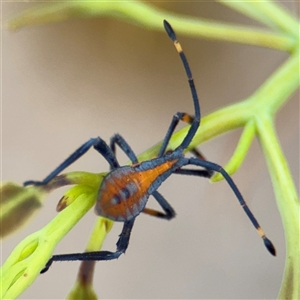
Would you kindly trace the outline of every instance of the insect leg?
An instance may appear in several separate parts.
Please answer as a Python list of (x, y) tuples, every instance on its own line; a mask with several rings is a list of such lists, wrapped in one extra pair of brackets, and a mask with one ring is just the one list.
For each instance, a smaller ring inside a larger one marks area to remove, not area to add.
[(194, 148), (191, 150), (190, 151), (193, 155), (199, 159), (204, 160), (206, 160), (206, 158), (202, 153), (201, 151), (196, 148)]
[(123, 228), (118, 240), (117, 245), (116, 243), (117, 248), (115, 252), (105, 251), (100, 251), (80, 253), (64, 254), (59, 255), (55, 255), (47, 262), (46, 266), (42, 269), (40, 273), (46, 273), (54, 261), (95, 261), (110, 260), (117, 259), (121, 254), (125, 253), (128, 246), (131, 232), (135, 219), (135, 218), (131, 219), (131, 220), (124, 222)]
[(211, 178), (213, 172), (209, 170), (205, 170), (189, 169), (179, 169), (175, 171), (174, 170), (174, 174), (187, 175), (197, 176), (207, 178)]
[[(187, 59), (180, 44), (177, 39), (176, 35), (171, 25), (164, 19), (164, 27), (169, 37), (173, 42), (176, 49), (179, 55), (185, 70), (186, 76), (187, 76), (190, 89), (193, 101), (194, 106), (195, 116), (192, 122), (187, 134), (180, 145), (176, 148), (182, 151), (188, 147), (199, 127), (201, 118), (200, 106), (197, 93), (194, 82), (191, 70)], [(164, 150), (160, 152), (161, 156)], [(169, 129), (167, 133), (168, 136)], [(172, 130), (171, 125), (170, 128)]]
[(260, 236), (263, 240), (266, 247), (271, 254), (275, 256), (276, 252), (275, 248), (272, 243), (266, 236), (263, 230), (256, 219), (248, 206), (245, 201), (242, 195), (234, 182), (227, 172), (220, 166), (219, 165), (212, 162), (202, 160), (195, 158), (190, 158), (188, 164), (194, 165), (206, 168), (222, 174), (225, 179), (234, 193), (243, 209)]
[(111, 149), (104, 140), (102, 140), (99, 136), (98, 138), (98, 142), (94, 145), (94, 149), (100, 153), (107, 161), (109, 164), (111, 169), (115, 169), (119, 167), (120, 167), (115, 155)]
[(112, 151), (106, 143), (99, 137), (95, 138), (93, 138), (86, 142), (73, 153), (62, 163), (47, 176), (44, 180), (40, 181), (34, 181), (30, 180), (23, 183), (24, 186), (31, 185), (31, 184), (36, 185), (45, 185), (61, 172), (77, 160), (82, 156), (93, 146), (108, 162), (113, 169), (119, 167), (119, 164), (114, 155)]
[[(175, 116), (179, 117), (179, 114), (181, 114), (181, 116), (180, 120), (190, 124), (194, 121), (194, 117), (186, 113), (180, 113), (176, 113), (178, 114), (174, 116), (170, 127), (159, 153), (158, 157), (159, 157), (161, 152), (163, 156), (166, 149), (170, 139), (179, 121), (179, 118), (175, 119)], [(174, 172), (175, 174), (194, 175), (209, 178), (211, 178), (214, 172), (213, 171), (208, 169), (204, 170), (202, 170), (188, 171), (184, 169), (179, 169)], [(189, 151), (196, 157), (202, 160), (206, 160), (205, 156), (201, 153), (201, 151), (196, 148), (193, 148), (193, 149)]]
[[(175, 174), (190, 175), (202, 177), (209, 178), (213, 177), (214, 171), (206, 168), (205, 170), (199, 170), (183, 169), (179, 169), (174, 172)], [(195, 148), (190, 151), (190, 152), (194, 154), (198, 159), (207, 161), (206, 160), (205, 156), (196, 148)]]
[(156, 217), (165, 219), (169, 220), (175, 217), (176, 214), (174, 210), (171, 206), (159, 192), (156, 191), (152, 193), (152, 195), (157, 201), (160, 205), (164, 211), (164, 213), (161, 212), (153, 209), (148, 208), (144, 208), (144, 209), (142, 212)]
[(170, 140), (173, 133), (180, 120), (190, 124), (192, 123), (194, 118), (189, 115), (189, 114), (182, 112), (177, 112), (173, 117), (170, 125), (168, 129), (164, 139), (162, 145), (158, 154), (158, 157), (161, 157), (165, 152)]
[(116, 154), (116, 150), (115, 145), (117, 144), (129, 158), (133, 164), (138, 163), (138, 160), (133, 150), (122, 136), (118, 134), (115, 134), (115, 135), (111, 137), (110, 143), (110, 147), (112, 150), (114, 154)]

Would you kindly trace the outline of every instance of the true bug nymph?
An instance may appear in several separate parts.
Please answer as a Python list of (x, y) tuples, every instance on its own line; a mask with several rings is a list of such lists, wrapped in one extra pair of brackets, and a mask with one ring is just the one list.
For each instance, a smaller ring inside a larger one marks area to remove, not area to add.
[[(88, 260), (110, 260), (115, 259), (125, 252), (128, 246), (131, 232), (135, 219), (141, 212), (164, 219), (172, 219), (175, 215), (175, 211), (165, 199), (157, 190), (162, 183), (173, 173), (185, 175), (191, 175), (210, 178), (215, 171), (222, 174), (237, 198), (245, 212), (263, 240), (266, 247), (273, 256), (276, 252), (274, 246), (266, 236), (250, 210), (232, 179), (222, 167), (212, 162), (206, 161), (202, 155), (196, 149), (192, 150), (196, 157), (185, 157), (183, 152), (188, 147), (200, 125), (201, 116), (198, 98), (191, 71), (185, 55), (177, 39), (174, 31), (168, 22), (164, 20), (164, 26), (168, 35), (173, 42), (183, 64), (188, 79), (194, 106), (194, 117), (182, 112), (175, 114), (168, 129), (157, 157), (147, 161), (139, 162), (134, 152), (123, 138), (117, 134), (112, 137), (108, 146), (100, 137), (90, 139), (77, 150), (42, 181), (27, 181), (23, 185), (45, 185), (66, 168), (88, 151), (92, 147), (106, 159), (110, 166), (111, 170), (106, 176), (100, 186), (95, 209), (96, 214), (116, 221), (125, 222), (117, 244), (116, 252), (104, 251), (55, 255), (49, 260), (42, 272), (46, 272), (53, 261)], [(172, 152), (166, 151), (170, 139), (176, 127), (180, 120), (191, 124), (187, 134), (180, 145)], [(115, 155), (115, 148), (116, 144), (122, 149), (132, 162), (133, 166), (120, 166)], [(155, 198), (164, 212), (160, 212), (145, 207), (150, 196)], [(181, 169), (189, 165), (201, 167), (204, 169)]]

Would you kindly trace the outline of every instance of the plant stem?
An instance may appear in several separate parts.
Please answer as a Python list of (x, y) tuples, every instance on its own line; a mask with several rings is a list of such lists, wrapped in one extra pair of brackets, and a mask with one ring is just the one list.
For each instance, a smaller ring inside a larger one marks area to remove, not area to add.
[(266, 110), (272, 114), (272, 115), (276, 113), (279, 108), (286, 103), (291, 94), (297, 89), (300, 83), (299, 80), (299, 72), (300, 54), (298, 48), (281, 66), (268, 78), (258, 90), (254, 93), (249, 101), (255, 105), (255, 113), (259, 113), (263, 110)]
[(285, 158), (280, 146), (275, 130), (272, 118), (270, 117), (259, 117), (256, 122), (260, 143), (266, 159), (273, 185), (277, 201), (277, 205), (281, 216), (285, 234), (286, 244), (286, 262), (282, 285), (280, 290), (279, 299), (299, 299), (299, 286), (300, 270), (299, 249), (300, 227), (300, 208), (296, 190)]
[(299, 25), (297, 19), (292, 16), (281, 6), (274, 2), (266, 0), (262, 1), (261, 0), (243, 1), (236, 1), (220, 0), (216, 0), (221, 3), (230, 7), (254, 19), (275, 29), (279, 29), (294, 36), (297, 39), (299, 35)]
[(291, 51), (295, 48), (297, 43), (296, 39), (285, 34), (269, 32), (261, 29), (245, 26), (207, 20), (174, 13), (161, 9), (147, 3), (137, 1), (123, 2), (106, 1), (102, 2), (73, 2), (55, 3), (41, 7), (33, 7), (21, 13), (7, 23), (8, 28), (12, 30), (16, 30), (29, 25), (39, 25), (54, 22), (64, 21), (73, 18), (87, 18), (108, 16), (117, 18), (149, 29), (163, 31), (162, 23), (163, 19), (167, 19), (176, 30), (177, 34), (218, 40), (238, 43), (252, 45), (286, 51)]

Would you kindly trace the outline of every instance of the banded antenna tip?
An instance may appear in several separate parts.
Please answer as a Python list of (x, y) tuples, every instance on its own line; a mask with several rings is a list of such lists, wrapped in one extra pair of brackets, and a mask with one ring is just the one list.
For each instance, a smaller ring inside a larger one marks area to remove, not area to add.
[(163, 21), (164, 27), (168, 35), (171, 39), (173, 41), (177, 40), (176, 35), (173, 29), (169, 23), (165, 20)]
[(276, 250), (274, 246), (271, 241), (267, 238), (262, 239), (264, 240), (264, 243), (269, 252), (274, 256), (276, 256)]

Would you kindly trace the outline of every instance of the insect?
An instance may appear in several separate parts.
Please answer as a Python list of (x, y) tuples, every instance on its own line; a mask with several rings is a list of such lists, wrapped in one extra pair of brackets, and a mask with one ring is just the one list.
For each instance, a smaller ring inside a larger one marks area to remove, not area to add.
[[(170, 24), (164, 19), (164, 27), (169, 37), (173, 42), (183, 64), (188, 80), (194, 107), (194, 118), (185, 112), (179, 112), (174, 115), (161, 146), (157, 157), (147, 161), (139, 162), (136, 155), (123, 137), (117, 134), (112, 137), (109, 145), (99, 137), (90, 139), (79, 148), (52, 172), (42, 181), (27, 181), (23, 185), (44, 185), (48, 183), (62, 171), (82, 156), (92, 147), (106, 159), (110, 166), (110, 171), (105, 177), (100, 185), (95, 208), (96, 214), (112, 220), (124, 223), (122, 231), (117, 242), (116, 252), (104, 251), (55, 255), (50, 259), (41, 273), (46, 272), (54, 261), (96, 260), (95, 261), (116, 259), (125, 252), (128, 246), (131, 233), (136, 217), (142, 212), (160, 218), (169, 220), (175, 217), (175, 211), (160, 193), (158, 189), (167, 178), (173, 174), (189, 175), (210, 178), (215, 171), (221, 173), (234, 193), (237, 199), (260, 236), (269, 252), (275, 256), (276, 251), (272, 243), (267, 237), (245, 202), (239, 190), (231, 178), (223, 168), (217, 164), (206, 160), (201, 153), (194, 149), (195, 157), (184, 157), (184, 151), (190, 144), (200, 125), (201, 115), (198, 97), (189, 65), (185, 55)], [(174, 151), (166, 151), (170, 139), (179, 121), (190, 123), (190, 128), (180, 145)], [(115, 155), (116, 146), (120, 147), (132, 162), (132, 166), (120, 166)], [(163, 212), (145, 207), (150, 196), (154, 197), (161, 207)], [(195, 166), (203, 169), (197, 169), (181, 168), (185, 166)]]

